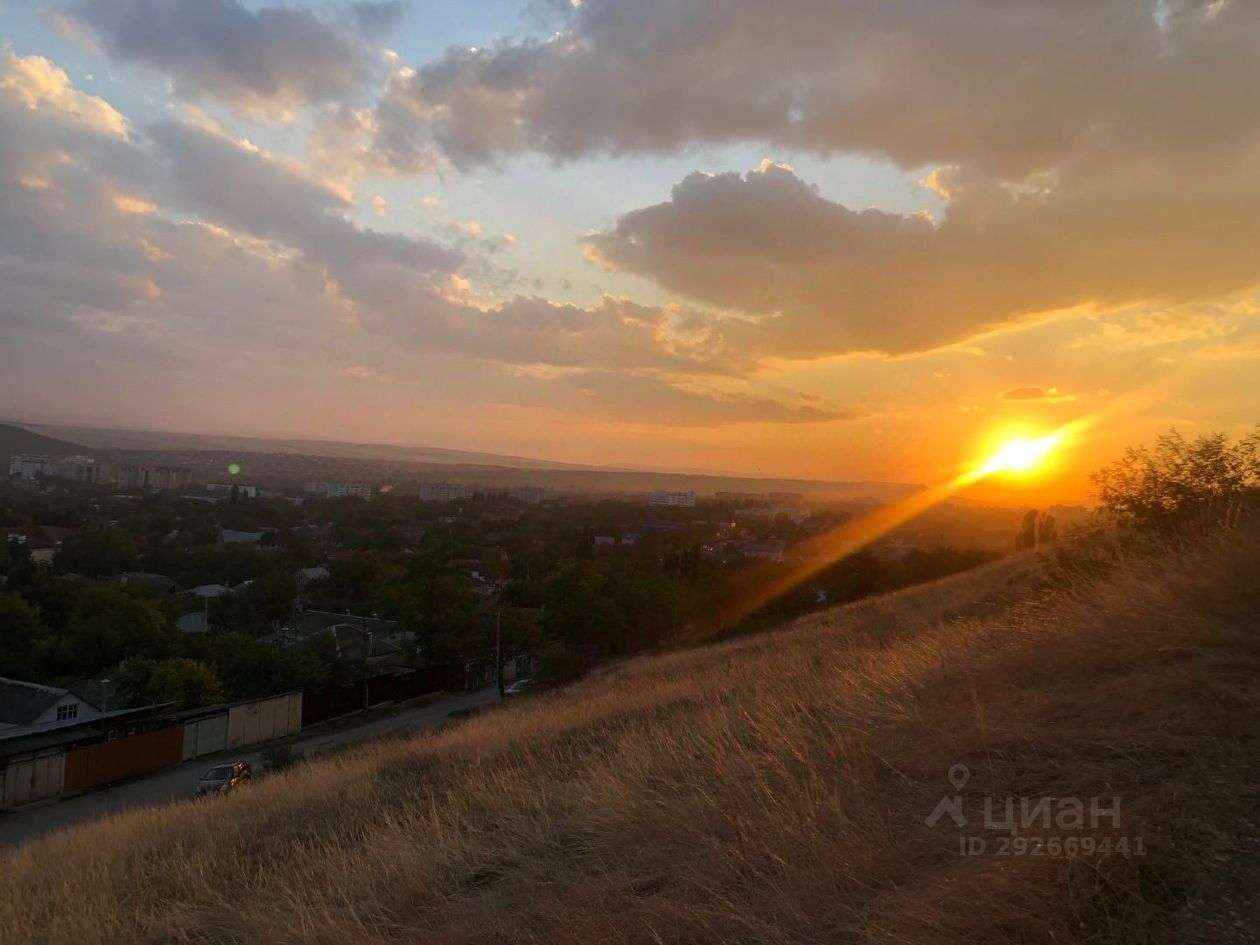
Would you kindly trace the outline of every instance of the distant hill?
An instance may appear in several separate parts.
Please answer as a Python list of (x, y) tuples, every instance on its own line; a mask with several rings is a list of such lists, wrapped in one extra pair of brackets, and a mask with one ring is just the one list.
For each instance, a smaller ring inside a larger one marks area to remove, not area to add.
[(70, 436), (94, 449), (136, 451), (230, 451), (308, 455), (341, 458), (440, 464), (460, 464), (506, 466), (524, 469), (599, 469), (604, 467), (559, 462), (518, 456), (439, 448), (300, 439), (281, 439), (261, 437), (106, 429), (71, 426), (27, 424), (28, 429), (52, 436)]
[(3, 465), (0, 475), (7, 473), (9, 457), (21, 454), (52, 455), (69, 455), (90, 452), (89, 448), (81, 444), (51, 437), (22, 427), (10, 424), (0, 424), (0, 461)]
[[(248, 458), (269, 455), (330, 458), (336, 460), (395, 464), (387, 473), (392, 479), (423, 481), (446, 479), (481, 488), (512, 488), (522, 486), (540, 486), (561, 491), (605, 493), (643, 493), (655, 490), (693, 491), (702, 496), (720, 491), (798, 493), (813, 498), (894, 500), (922, 488), (914, 484), (867, 481), (829, 481), (678, 472), (565, 463), (518, 456), (439, 448), (310, 440), (105, 429), (31, 424), (29, 429), (43, 434), (72, 437), (89, 449), (113, 453), (115, 459), (133, 462), (177, 462), (195, 466), (223, 453), (240, 453), (239, 462), (247, 468), (258, 466)], [(367, 476), (361, 471), (343, 470), (335, 474), (341, 478)], [(324, 475), (308, 468), (301, 475), (319, 478)]]

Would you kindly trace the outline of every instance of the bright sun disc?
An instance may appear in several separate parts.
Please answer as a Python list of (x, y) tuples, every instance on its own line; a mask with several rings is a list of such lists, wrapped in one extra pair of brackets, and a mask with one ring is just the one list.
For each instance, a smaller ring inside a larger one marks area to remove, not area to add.
[(1017, 438), (1006, 441), (983, 466), (982, 471), (987, 474), (1005, 471), (1026, 472), (1034, 468), (1059, 441), (1059, 436), (1052, 434), (1038, 438)]

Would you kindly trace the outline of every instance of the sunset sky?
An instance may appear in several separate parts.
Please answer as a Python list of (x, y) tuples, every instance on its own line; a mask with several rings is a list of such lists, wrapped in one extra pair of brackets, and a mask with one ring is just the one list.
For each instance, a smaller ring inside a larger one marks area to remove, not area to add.
[(12, 419), (442, 446), (592, 463), (819, 478), (941, 482), (1010, 431), (1035, 435), (1092, 417), (1027, 489), (1030, 497), (1084, 498), (1087, 470), (1174, 425), (1187, 434), (1244, 431), (1260, 418), (1260, 10), (1255, 0), (471, 0), (272, 4), (223, 0), (0, 0), (0, 414)]

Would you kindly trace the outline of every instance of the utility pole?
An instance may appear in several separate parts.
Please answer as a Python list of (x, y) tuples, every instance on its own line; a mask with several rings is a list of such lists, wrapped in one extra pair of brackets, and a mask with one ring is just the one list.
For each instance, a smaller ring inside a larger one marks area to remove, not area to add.
[(361, 617), (361, 631), (363, 647), (362, 675), (363, 707), (365, 711), (370, 707), (368, 665), (372, 635), (367, 628), (367, 617)]
[(504, 687), (502, 679), (501, 634), (501, 604), (496, 603), (496, 630), (495, 653), (495, 674), (496, 682), (501, 701), (504, 695)]

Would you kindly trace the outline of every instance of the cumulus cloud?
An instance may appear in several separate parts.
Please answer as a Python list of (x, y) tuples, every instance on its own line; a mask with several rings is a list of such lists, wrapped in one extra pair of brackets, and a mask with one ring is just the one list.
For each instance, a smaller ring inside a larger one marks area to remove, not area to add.
[(1107, 307), (1142, 301), (1172, 302), (1228, 293), (1260, 282), (1260, 271), (1249, 248), (1260, 238), (1260, 161), (1253, 157), (1211, 163), (1211, 173), (1165, 175), (1166, 168), (1077, 180), (1074, 187), (1033, 192), (984, 182), (960, 184), (939, 224), (922, 215), (853, 210), (825, 198), (789, 170), (767, 162), (750, 174), (693, 174), (674, 187), (670, 201), (624, 214), (610, 231), (587, 238), (587, 255), (608, 268), (640, 275), (699, 302), (756, 315), (756, 323), (728, 323), (723, 331), (730, 346), (751, 353), (804, 359), (858, 350), (905, 354), (961, 342), (979, 332), (1043, 314), (1082, 306)]
[[(1205, 3), (1179, 2), (1161, 24), (1149, 0), (1010, 0), (997, 6), (987, 0), (860, 0), (838, 4), (825, 0), (731, 0), (717, 5), (703, 0), (585, 0), (580, 4), (556, 4), (562, 20), (549, 39), (509, 42), (483, 48), (452, 48), (441, 58), (421, 66), (392, 89), (388, 121), (425, 124), (427, 137), (458, 163), (473, 164), (527, 148), (567, 159), (593, 153), (668, 152), (698, 141), (756, 140), (826, 152), (845, 150), (882, 154), (906, 167), (953, 162), (1015, 176), (1052, 164), (1137, 100), (1153, 108), (1184, 66), (1206, 28), (1227, 39), (1231, 21), (1255, 15), (1226, 8), (1209, 18)], [(1213, 67), (1196, 62), (1194, 75), (1211, 78)], [(1234, 41), (1226, 50), (1235, 55), (1243, 45)], [(1255, 94), (1235, 89), (1233, 99)]]
[(1057, 388), (1025, 387), (1018, 387), (1005, 390), (999, 394), (999, 399), (1010, 401), (1046, 401), (1051, 403), (1070, 402), (1076, 400), (1075, 395), (1062, 393)]
[(122, 115), (101, 98), (85, 94), (74, 88), (65, 71), (41, 56), (20, 57), (0, 48), (0, 89), (12, 100), (30, 110), (53, 115), (65, 124), (116, 137), (126, 137), (126, 122)]
[(589, 253), (608, 267), (638, 274), (698, 302), (755, 315), (758, 326), (730, 325), (728, 342), (754, 352), (800, 358), (865, 349), (903, 355), (961, 341), (983, 331), (1066, 308), (1175, 303), (1246, 289), (1260, 280), (1250, 247), (1260, 235), (1260, 5), (1239, 2), (1080, 0), (863, 0), (842, 4), (816, 0), (735, 0), (717, 5), (696, 0), (587, 1), (554, 5), (563, 21), (549, 38), (450, 50), (436, 60), (396, 72), (377, 108), (374, 131), (379, 159), (406, 171), (432, 167), (440, 155), (465, 168), (531, 150), (562, 160), (594, 155), (678, 151), (700, 143), (756, 141), (823, 154), (862, 153), (925, 172), (925, 184), (948, 204), (943, 220), (853, 209), (826, 201), (786, 168), (767, 167), (755, 175), (693, 176), (679, 183), (670, 202), (625, 214), (613, 230), (589, 240)]
[(358, 228), (343, 215), (350, 202), (342, 191), (310, 176), (302, 167), (205, 128), (169, 120), (154, 124), (148, 131), (158, 155), (168, 163), (171, 183), (170, 199), (230, 227), (243, 230), (260, 239), (274, 239), (301, 250), (311, 258), (327, 265), (394, 264), (425, 272), (454, 272), (464, 261), (464, 255), (427, 239)]
[[(236, 0), (73, 0), (61, 12), (89, 29), (110, 57), (155, 68), (171, 75), (178, 95), (190, 99), (218, 98), (244, 110), (268, 113), (287, 110), (298, 104), (336, 99), (355, 89), (369, 76), (369, 53), (356, 33), (295, 7), (274, 6), (251, 9)], [(397, 13), (394, 3), (359, 3), (353, 8), (356, 18), (375, 27), (388, 25)]]
[(1017, 401), (1022, 400), (1035, 400), (1048, 398), (1049, 394), (1045, 389), (1037, 387), (1019, 387), (1006, 390), (999, 395), (1000, 399)]
[[(482, 304), (460, 272), (471, 264), (466, 254), (430, 240), (362, 228), (350, 221), (348, 197), (300, 166), (205, 124), (166, 120), (132, 129), (102, 100), (77, 91), (62, 72), (43, 59), (0, 54), (0, 324), (7, 342), (0, 362), (10, 367), (42, 350), (90, 360), (93, 349), (126, 366), (133, 380), (180, 367), (199, 379), (273, 373), (276, 364), (305, 364), (312, 373), (382, 381), (407, 376), (417, 360), (442, 356), (515, 372), (513, 395), (562, 410), (598, 401), (612, 414), (660, 423), (755, 421), (793, 423), (841, 416), (817, 406), (801, 408), (739, 391), (750, 363), (727, 348), (710, 315), (682, 306), (646, 306), (610, 297), (591, 307), (559, 305), (542, 298), (518, 297), (499, 304)], [(393, 359), (384, 367), (345, 363), (349, 346)], [(702, 378), (720, 378), (728, 392), (707, 394), (694, 386)], [(581, 393), (569, 379), (578, 373), (588, 378)], [(616, 380), (619, 371), (637, 376), (635, 382)]]

